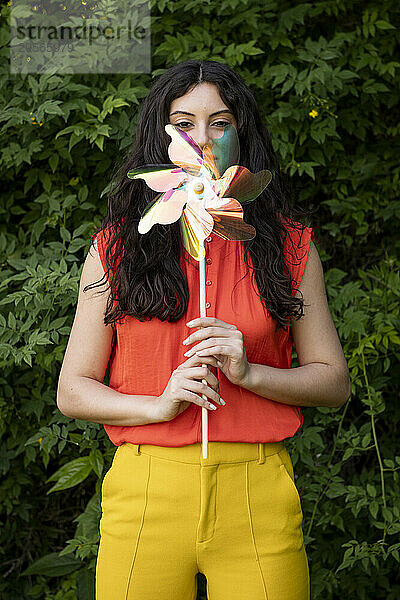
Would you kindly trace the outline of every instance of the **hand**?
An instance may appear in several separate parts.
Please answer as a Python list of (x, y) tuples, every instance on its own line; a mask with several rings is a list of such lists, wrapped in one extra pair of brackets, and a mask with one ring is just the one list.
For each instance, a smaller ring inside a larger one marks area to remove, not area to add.
[(201, 317), (193, 320), (186, 326), (191, 327), (199, 327), (199, 330), (192, 332), (186, 340), (186, 343), (191, 344), (195, 342), (200, 342), (184, 354), (190, 357), (197, 354), (202, 360), (206, 357), (214, 356), (217, 360), (217, 365), (227, 378), (233, 383), (237, 385), (243, 385), (247, 378), (250, 370), (250, 365), (247, 360), (246, 353), (243, 342), (243, 334), (236, 326), (222, 321), (214, 317)]
[[(203, 358), (194, 355), (176, 368), (172, 373), (167, 385), (165, 389), (155, 404), (156, 417), (157, 421), (170, 421), (180, 414), (189, 406), (191, 402), (208, 409), (213, 410), (210, 406), (215, 406), (207, 400), (200, 397), (203, 393), (211, 400), (216, 403), (222, 405), (219, 394), (219, 383), (217, 377), (212, 373), (207, 365), (217, 366), (215, 357), (211, 356)], [(205, 383), (201, 382), (205, 379)]]

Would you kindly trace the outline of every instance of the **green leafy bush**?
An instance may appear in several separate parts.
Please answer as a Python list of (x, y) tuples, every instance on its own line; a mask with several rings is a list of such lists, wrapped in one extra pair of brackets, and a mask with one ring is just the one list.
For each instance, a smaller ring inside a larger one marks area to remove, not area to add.
[[(301, 3), (269, 0), (158, 0), (152, 2), (152, 74), (118, 75), (8, 75), (9, 30), (6, 17), (1, 26), (0, 122), (2, 143), (0, 165), (2, 183), (0, 241), (0, 387), (0, 506), (2, 526), (0, 532), (1, 598), (92, 599), (93, 577), (99, 539), (100, 487), (115, 450), (99, 424), (65, 418), (56, 407), (57, 381), (75, 311), (80, 273), (91, 235), (106, 212), (105, 189), (115, 157), (131, 145), (138, 107), (154, 76), (186, 58), (216, 59), (235, 67), (254, 90), (265, 115), (284, 170), (292, 177), (301, 203), (318, 207), (314, 223), (316, 242), (323, 264), (330, 308), (352, 375), (352, 397), (341, 409), (303, 407), (304, 427), (287, 445), (293, 461), (304, 512), (304, 533), (311, 574), (312, 599), (394, 600), (400, 596), (399, 567), (400, 496), (399, 401), (399, 220), (400, 216), (399, 181), (399, 7), (393, 0), (357, 2), (346, 0)], [(199, 598), (205, 598), (205, 579), (199, 576)], [(9, 16), (10, 6), (1, 8), (4, 17)], [(299, 365), (294, 350), (293, 367)]]

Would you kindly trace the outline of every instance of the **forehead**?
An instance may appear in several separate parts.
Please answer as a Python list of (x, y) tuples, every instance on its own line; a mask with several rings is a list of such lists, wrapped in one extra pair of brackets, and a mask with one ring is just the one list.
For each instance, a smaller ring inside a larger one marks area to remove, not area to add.
[(230, 109), (223, 101), (218, 90), (217, 86), (207, 83), (202, 83), (189, 90), (186, 94), (172, 101), (170, 108), (171, 113), (180, 109), (191, 112), (214, 112), (215, 110), (226, 109)]

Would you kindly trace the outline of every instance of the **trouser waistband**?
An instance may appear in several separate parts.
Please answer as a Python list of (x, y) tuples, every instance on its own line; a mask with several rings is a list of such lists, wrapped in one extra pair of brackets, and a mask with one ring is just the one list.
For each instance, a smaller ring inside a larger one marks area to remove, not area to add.
[(123, 444), (133, 450), (136, 455), (147, 454), (158, 458), (162, 458), (185, 463), (195, 463), (209, 465), (222, 463), (243, 462), (257, 460), (259, 464), (264, 463), (266, 457), (280, 452), (285, 446), (283, 441), (268, 443), (254, 442), (256, 443), (230, 442), (216, 442), (208, 441), (208, 458), (202, 458), (202, 443), (198, 443), (187, 445), (180, 447), (169, 447), (150, 444), (134, 444), (127, 442)]

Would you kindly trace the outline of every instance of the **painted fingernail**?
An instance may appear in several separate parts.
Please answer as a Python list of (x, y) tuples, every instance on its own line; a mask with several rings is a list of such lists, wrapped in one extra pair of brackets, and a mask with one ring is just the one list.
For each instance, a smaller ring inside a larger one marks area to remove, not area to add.
[(224, 405), (226, 405), (225, 401), (221, 398), (220, 399), (221, 403)]

